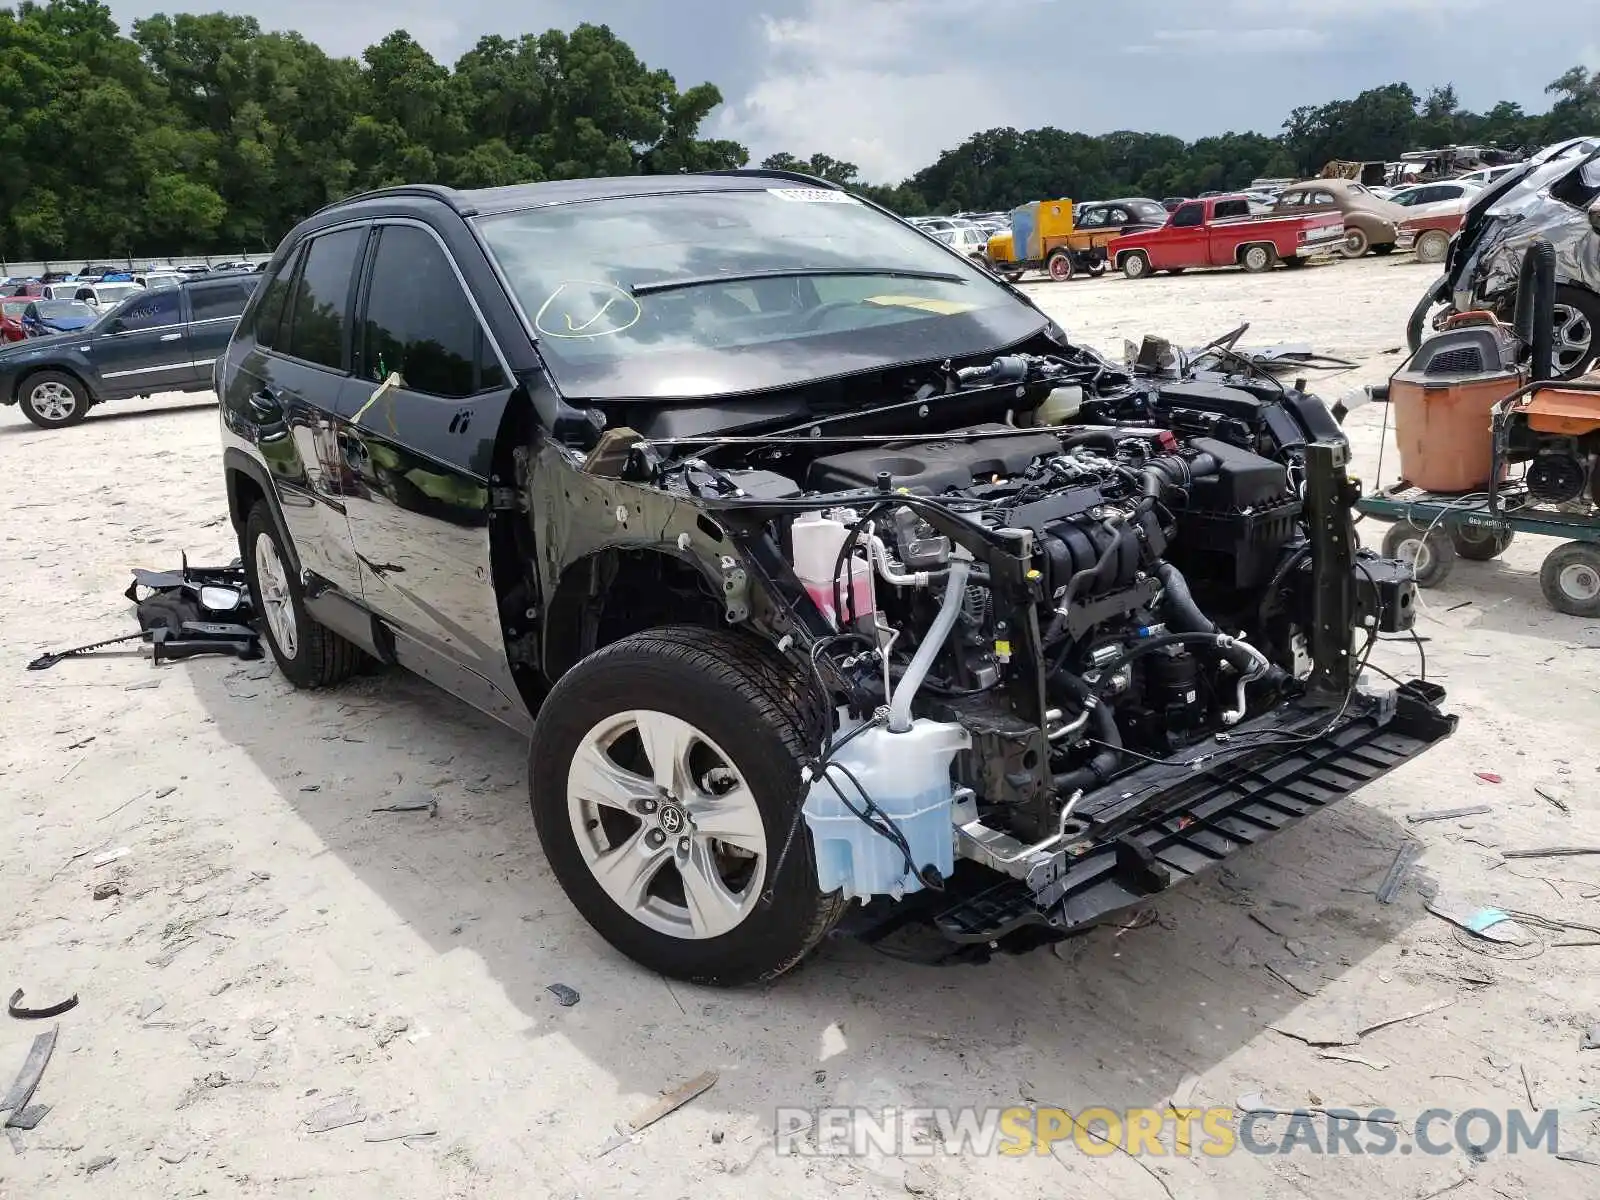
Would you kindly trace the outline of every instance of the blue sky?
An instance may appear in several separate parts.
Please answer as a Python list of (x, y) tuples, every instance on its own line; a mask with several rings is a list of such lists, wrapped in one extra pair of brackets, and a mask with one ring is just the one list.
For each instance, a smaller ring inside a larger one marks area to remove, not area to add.
[(1203, 0), (723, 0), (455, 0), (446, 9), (424, 0), (236, 0), (171, 4), (153, 0), (109, 0), (124, 24), (153, 11), (228, 9), (257, 16), (265, 28), (295, 28), (334, 53), (353, 54), (400, 26), (448, 63), (486, 32), (512, 35), (589, 21), (608, 24), (652, 66), (669, 69), (682, 87), (710, 79), (726, 98), (707, 131), (743, 141), (758, 158), (781, 148), (806, 156), (818, 150), (857, 163), (871, 182), (895, 182), (981, 128), (1051, 125), (1093, 133), (1125, 128), (1195, 137), (1230, 130), (1276, 131), (1291, 108), (1353, 95), (1363, 88), (1400, 80), (1419, 90), (1449, 81), (1469, 108), (1515, 99), (1533, 112), (1547, 107), (1543, 86), (1575, 63), (1600, 69), (1600, 26), (1575, 18), (1584, 5), (1537, 0)]

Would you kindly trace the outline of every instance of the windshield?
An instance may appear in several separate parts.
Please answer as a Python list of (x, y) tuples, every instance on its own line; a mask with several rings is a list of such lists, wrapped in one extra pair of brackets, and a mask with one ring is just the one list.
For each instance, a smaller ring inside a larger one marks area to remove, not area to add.
[(83, 302), (74, 300), (49, 300), (36, 302), (35, 312), (38, 316), (48, 319), (54, 319), (68, 317), (83, 317), (94, 318), (96, 314), (92, 308)]
[(627, 197), (551, 206), (480, 218), (477, 225), (522, 308), (547, 365), (568, 394), (589, 398), (695, 397), (781, 387), (906, 363), (969, 356), (1020, 342), (1045, 327), (1044, 317), (971, 262), (938, 246), (927, 236), (841, 192), (775, 187)]

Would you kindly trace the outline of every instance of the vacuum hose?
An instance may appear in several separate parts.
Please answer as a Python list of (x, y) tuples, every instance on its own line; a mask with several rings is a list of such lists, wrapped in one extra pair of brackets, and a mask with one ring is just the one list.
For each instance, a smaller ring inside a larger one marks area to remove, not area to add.
[(1530, 379), (1537, 383), (1553, 378), (1553, 336), (1556, 256), (1554, 246), (1541, 237), (1532, 242), (1524, 258), (1519, 272), (1515, 326), (1519, 338), (1530, 347)]
[(1207, 618), (1195, 601), (1182, 573), (1170, 563), (1162, 562), (1154, 569), (1165, 590), (1163, 609), (1168, 627), (1178, 633), (1200, 633), (1218, 636), (1223, 655), (1245, 676), (1259, 676), (1280, 684), (1287, 677), (1287, 673), (1273, 665), (1257, 651), (1244, 642), (1222, 638), (1214, 623)]
[(1088, 791), (1103, 785), (1120, 766), (1122, 740), (1113, 715), (1111, 706), (1099, 700), (1086, 682), (1079, 677), (1063, 671), (1054, 673), (1050, 681), (1066, 690), (1074, 700), (1088, 712), (1098, 741), (1106, 743), (1085, 766), (1051, 776), (1052, 783), (1057, 793), (1066, 794)]
[(951, 561), (944, 596), (939, 611), (892, 696), (887, 727), (891, 733), (907, 733), (912, 728), (911, 705), (957, 621), (966, 597), (966, 586), (971, 567), (970, 559), (957, 557)]

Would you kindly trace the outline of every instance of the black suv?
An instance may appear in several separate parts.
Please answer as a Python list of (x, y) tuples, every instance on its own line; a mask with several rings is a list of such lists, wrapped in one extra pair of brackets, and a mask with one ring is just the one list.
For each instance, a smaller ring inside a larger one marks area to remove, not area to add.
[[(1451, 732), (1438, 685), (1415, 681), (1378, 697), (1356, 686), (1377, 633), (1410, 628), (1414, 586), (1404, 565), (1353, 549), (1346, 440), (1319, 399), (1249, 373), (1174, 374), (1120, 366), (1074, 344), (1022, 294), (874, 205), (804, 176), (758, 171), (548, 183), (470, 192), (408, 186), (358, 196), (315, 213), (282, 242), (218, 369), (227, 496), (268, 642), (284, 675), (304, 688), (333, 684), (371, 662), (404, 665), (531, 737), (529, 793), (551, 868), (591, 925), (632, 958), (673, 976), (732, 984), (788, 970), (860, 899), (854, 931), (871, 936), (911, 919), (958, 955), (1047, 942), (1124, 909), (1364, 785)], [(1036, 415), (1046, 398), (1082, 393), (1080, 425), (1047, 425)]]
[(19, 405), (28, 420), (43, 428), (60, 428), (81, 422), (93, 406), (110, 400), (168, 392), (206, 391), (212, 388), (215, 361), (223, 352), (259, 278), (251, 273), (236, 276), (193, 281), (131, 295), (107, 311), (90, 326), (68, 333), (25, 339), (0, 349), (0, 403)]

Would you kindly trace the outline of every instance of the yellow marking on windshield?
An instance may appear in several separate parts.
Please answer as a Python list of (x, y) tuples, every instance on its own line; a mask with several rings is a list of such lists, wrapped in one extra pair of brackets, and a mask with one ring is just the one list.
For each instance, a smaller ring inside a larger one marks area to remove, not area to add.
[(956, 315), (972, 311), (980, 307), (974, 303), (928, 297), (904, 295), (881, 295), (866, 298), (861, 302), (880, 306), (912, 308), (943, 315)]

